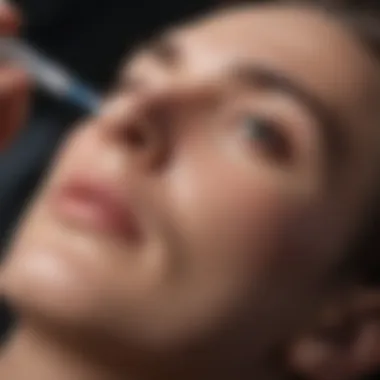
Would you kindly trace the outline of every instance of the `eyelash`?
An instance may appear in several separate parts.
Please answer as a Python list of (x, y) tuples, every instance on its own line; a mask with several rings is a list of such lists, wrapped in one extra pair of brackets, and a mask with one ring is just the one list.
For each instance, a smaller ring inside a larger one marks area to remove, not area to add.
[[(243, 138), (249, 140), (253, 139), (256, 141), (248, 141), (249, 147), (253, 151), (259, 149), (259, 151), (269, 159), (274, 161), (277, 163), (286, 163), (292, 160), (293, 154), (293, 145), (290, 137), (286, 132), (286, 128), (278, 121), (274, 120), (269, 117), (258, 114), (258, 113), (249, 112), (243, 114), (239, 119), (239, 127), (242, 127)], [(262, 141), (258, 141), (259, 138)]]

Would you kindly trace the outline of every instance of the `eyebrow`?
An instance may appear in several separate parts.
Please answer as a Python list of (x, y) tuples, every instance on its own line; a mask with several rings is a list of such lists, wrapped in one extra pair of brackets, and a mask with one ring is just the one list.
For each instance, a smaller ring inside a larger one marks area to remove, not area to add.
[(329, 160), (328, 164), (332, 165), (334, 169), (338, 169), (344, 162), (345, 157), (347, 153), (347, 142), (343, 132), (344, 128), (340, 119), (333, 110), (329, 107), (320, 99), (305, 88), (300, 84), (279, 71), (278, 70), (258, 65), (239, 65), (231, 68), (232, 76), (245, 86), (271, 90), (284, 93), (293, 98), (299, 103), (303, 105), (316, 120), (318, 124), (317, 132), (321, 137), (322, 143), (328, 155)]
[(170, 39), (168, 35), (166, 34), (155, 37), (146, 43), (143, 47), (142, 51), (147, 52), (160, 63), (165, 66), (171, 67), (177, 64), (179, 60), (179, 50), (172, 39)]

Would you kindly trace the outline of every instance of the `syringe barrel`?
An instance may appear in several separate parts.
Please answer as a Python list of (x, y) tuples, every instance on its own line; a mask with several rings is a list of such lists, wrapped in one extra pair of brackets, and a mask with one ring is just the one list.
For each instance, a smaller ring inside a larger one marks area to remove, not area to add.
[(0, 60), (9, 61), (23, 68), (42, 89), (55, 96), (61, 98), (65, 98), (69, 101), (87, 109), (91, 111), (97, 106), (99, 99), (97, 95), (84, 84), (63, 68), (58, 64), (48, 59), (42, 54), (16, 38), (0, 38)]

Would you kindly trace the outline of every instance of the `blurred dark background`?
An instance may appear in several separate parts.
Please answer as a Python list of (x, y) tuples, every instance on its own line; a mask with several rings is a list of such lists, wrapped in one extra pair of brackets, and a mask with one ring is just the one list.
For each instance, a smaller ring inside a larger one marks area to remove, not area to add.
[[(10, 2), (20, 7), (26, 21), (22, 31), (22, 37), (47, 55), (68, 67), (100, 92), (106, 91), (111, 84), (122, 59), (128, 51), (142, 40), (156, 33), (167, 25), (192, 16), (213, 6), (212, 1), (202, 0), (193, 1), (110, 0), (15, 0)], [(5, 152), (0, 154), (0, 259), (2, 259), (7, 241), (17, 221), (25, 203), (30, 197), (56, 149), (62, 137), (82, 114), (78, 110), (57, 102), (39, 93), (35, 93), (29, 121), (12, 146)], [(12, 319), (5, 305), (0, 304), (0, 337), (6, 332)]]

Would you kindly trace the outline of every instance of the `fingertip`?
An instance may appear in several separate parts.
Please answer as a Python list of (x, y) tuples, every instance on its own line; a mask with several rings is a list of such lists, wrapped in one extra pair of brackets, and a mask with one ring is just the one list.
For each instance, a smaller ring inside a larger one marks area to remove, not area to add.
[(4, 68), (0, 70), (0, 92), (17, 92), (25, 90), (30, 87), (30, 78), (28, 74), (24, 70), (16, 68)]
[(0, 0), (0, 33), (5, 34), (15, 34), (20, 27), (22, 22), (22, 18), (21, 13), (18, 9), (7, 1)]
[(18, 71), (9, 69), (0, 75), (0, 101), (2, 105), (4, 114), (4, 121), (0, 127), (0, 153), (6, 151), (11, 145), (26, 116), (29, 102), (29, 79), (26, 73), (22, 71)]
[(29, 88), (31, 83), (31, 79), (27, 73), (23, 70), (14, 70), (13, 75), (13, 81), (12, 85), (13, 85), (15, 90), (25, 90)]

